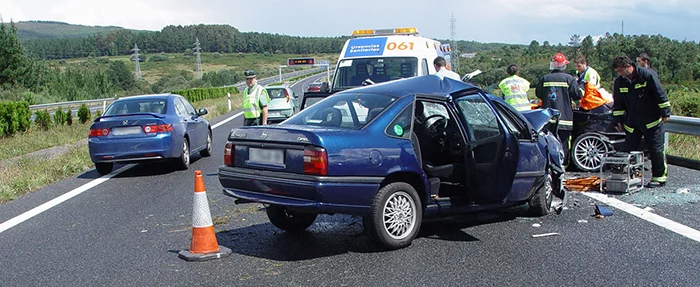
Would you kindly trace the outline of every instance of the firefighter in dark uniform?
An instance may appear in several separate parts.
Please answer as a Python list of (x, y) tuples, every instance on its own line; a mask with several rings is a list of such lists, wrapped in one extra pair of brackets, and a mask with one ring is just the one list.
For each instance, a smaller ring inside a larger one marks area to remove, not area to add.
[(573, 126), (573, 114), (572, 101), (577, 101), (581, 99), (581, 91), (578, 87), (577, 80), (575, 77), (564, 72), (569, 62), (563, 54), (557, 53), (552, 59), (550, 63), (550, 68), (551, 72), (541, 77), (538, 82), (536, 90), (536, 96), (542, 100), (542, 108), (552, 108), (557, 110), (561, 113), (558, 131), (558, 136), (564, 151), (564, 164), (568, 165), (570, 143)]
[(617, 122), (618, 130), (625, 130), (625, 147), (626, 151), (638, 150), (642, 135), (644, 136), (647, 147), (649, 151), (652, 168), (652, 179), (645, 187), (652, 188), (664, 186), (667, 180), (667, 167), (665, 155), (665, 135), (664, 124), (669, 120), (671, 113), (670, 103), (657, 75), (646, 68), (637, 67), (627, 56), (614, 58), (612, 67), (619, 74), (614, 83), (613, 97), (614, 101), (613, 108), (613, 114)]

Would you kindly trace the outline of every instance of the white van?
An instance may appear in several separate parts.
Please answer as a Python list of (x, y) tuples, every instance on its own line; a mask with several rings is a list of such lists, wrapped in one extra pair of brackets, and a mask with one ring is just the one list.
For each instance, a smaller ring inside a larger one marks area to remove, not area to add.
[(333, 82), (330, 87), (331, 93), (362, 85), (384, 82), (397, 79), (436, 73), (433, 62), (436, 57), (441, 56), (445, 57), (445, 51), (450, 49), (438, 41), (418, 35), (416, 28), (398, 28), (394, 29), (368, 30), (354, 30), (351, 39), (347, 40), (341, 52), (334, 75)]

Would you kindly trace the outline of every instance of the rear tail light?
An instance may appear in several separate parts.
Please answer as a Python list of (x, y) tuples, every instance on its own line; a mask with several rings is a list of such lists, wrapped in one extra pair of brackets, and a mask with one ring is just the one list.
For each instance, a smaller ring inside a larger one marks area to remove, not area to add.
[(156, 133), (160, 133), (173, 131), (173, 128), (171, 124), (160, 124), (158, 125), (152, 125), (144, 126), (142, 127), (145, 133), (149, 134)]
[(90, 129), (89, 137), (94, 137), (105, 136), (109, 135), (109, 129)]
[(233, 161), (234, 157), (233, 153), (234, 147), (231, 142), (227, 142), (225, 146), (224, 153), (224, 164), (227, 166), (233, 166)]
[(328, 171), (328, 159), (326, 150), (322, 148), (311, 148), (307, 147), (304, 151), (303, 158), (303, 171), (305, 174), (322, 175), (327, 175)]
[(289, 102), (290, 98), (289, 92), (285, 89), (284, 88), (286, 98), (286, 102)]

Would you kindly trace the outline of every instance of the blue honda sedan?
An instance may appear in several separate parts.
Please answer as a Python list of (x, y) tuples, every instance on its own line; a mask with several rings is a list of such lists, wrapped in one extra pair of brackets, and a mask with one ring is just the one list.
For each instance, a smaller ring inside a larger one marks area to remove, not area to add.
[(268, 204), (267, 214), (272, 224), (288, 232), (301, 231), (312, 225), (318, 214), (349, 214), (362, 216), (365, 230), (372, 239), (390, 249), (407, 247), (416, 236), (423, 218), (500, 208), (528, 203), (533, 214), (544, 215), (562, 206), (565, 196), (561, 183), (563, 150), (556, 136), (559, 114), (553, 110), (535, 110), (522, 115), (500, 99), (464, 82), (428, 75), (357, 88), (336, 93), (305, 109), (278, 126), (239, 127), (230, 133), (224, 152), (224, 164), (219, 169), (219, 178), (225, 194), (236, 199), (236, 203), (258, 202)]
[(128, 97), (119, 99), (110, 104), (103, 115), (95, 119), (91, 126), (88, 141), (91, 160), (95, 163), (96, 169), (102, 175), (110, 173), (115, 162), (129, 163), (169, 159), (174, 160), (179, 168), (185, 169), (189, 167), (191, 154), (197, 152), (202, 156), (211, 156), (212, 136), (210, 123), (202, 117), (209, 112), (205, 109), (196, 110), (183, 96), (172, 94), (159, 94)]

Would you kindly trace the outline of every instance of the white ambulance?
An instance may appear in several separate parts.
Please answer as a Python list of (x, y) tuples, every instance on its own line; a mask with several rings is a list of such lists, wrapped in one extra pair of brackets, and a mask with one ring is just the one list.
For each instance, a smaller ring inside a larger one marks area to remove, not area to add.
[(332, 83), (329, 88), (331, 93), (359, 86), (410, 77), (437, 73), (432, 63), (434, 59), (439, 56), (445, 57), (449, 64), (449, 44), (443, 45), (438, 41), (418, 35), (416, 28), (394, 28), (396, 29), (354, 30), (351, 39), (347, 40), (341, 52), (337, 65)]

